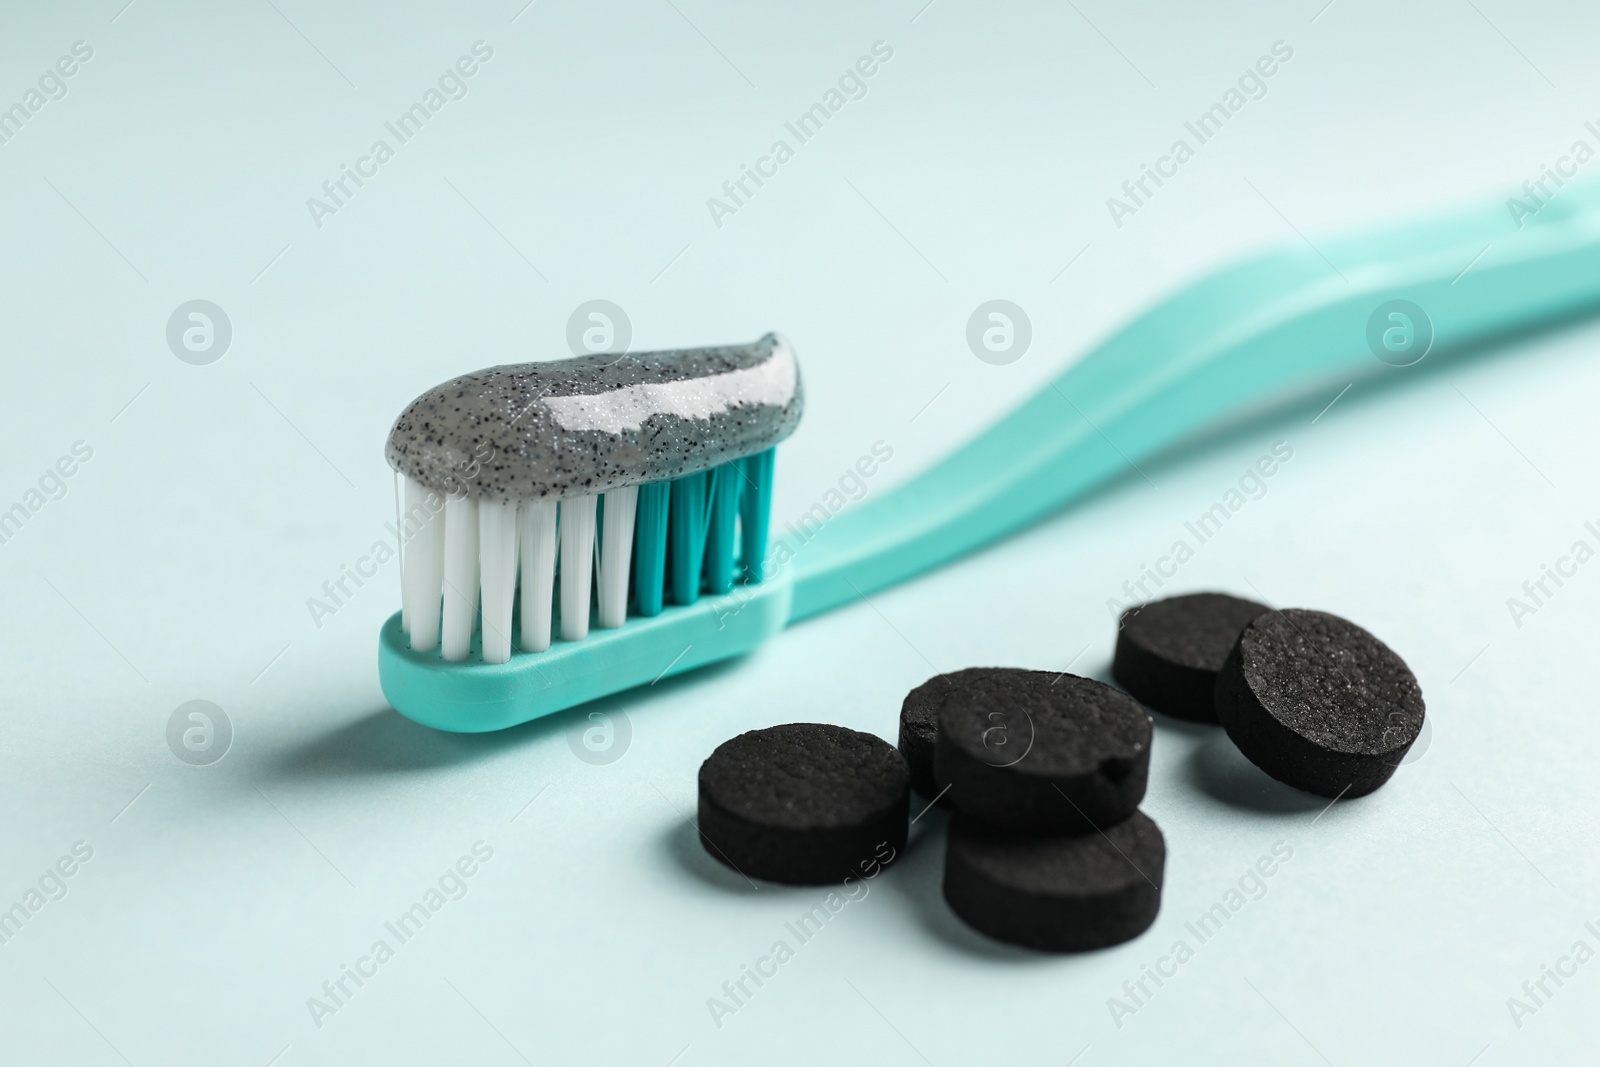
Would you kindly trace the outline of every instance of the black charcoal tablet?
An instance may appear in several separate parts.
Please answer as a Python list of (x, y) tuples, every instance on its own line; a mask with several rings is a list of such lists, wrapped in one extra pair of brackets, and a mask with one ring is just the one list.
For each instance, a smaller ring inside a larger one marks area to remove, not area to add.
[(876, 736), (832, 725), (797, 723), (744, 733), (720, 745), (700, 767), (698, 812), (701, 841), (711, 856), (749, 877), (791, 884), (823, 884), (870, 872), (904, 850), (908, 827), (909, 773), (900, 751)]
[(1246, 627), (1218, 676), (1215, 695), (1219, 718), (1238, 749), (1264, 772), (1289, 785), (1324, 797), (1359, 796), (1372, 792), (1388, 780), (1421, 730), (1426, 710), (1419, 685), (1404, 661), (1375, 636), (1345, 619), (1319, 611), (1288, 609), (1262, 614)]
[(947, 695), (940, 710), (934, 764), (937, 784), (950, 787), (946, 795), (958, 810), (986, 822), (1018, 829), (1078, 833), (1110, 826), (1130, 817), (1143, 797), (1148, 773), (1152, 727), (1150, 717), (1134, 698), (1097, 681), (1063, 673), (997, 670), (965, 679)]
[(1220, 593), (1194, 593), (1151, 602), (1131, 608), (1121, 616), (1111, 673), (1119, 684), (1148, 707), (1172, 717), (1196, 722), (1217, 723), (1214, 695), (1217, 674), (1247, 623), (1268, 609), (1266, 605)]
[(1164, 839), (1155, 823), (1137, 810), (1131, 817), (1101, 833), (1074, 835), (1020, 835), (960, 817), (951, 823), (946, 859), (943, 894), (955, 913), (973, 928), (998, 940), (1037, 949), (1062, 952), (1097, 949), (1132, 939), (1150, 926), (1159, 911), (1165, 856)]
[(935, 676), (910, 691), (903, 701), (900, 718), (898, 746), (908, 765), (911, 777), (911, 787), (930, 800), (939, 795), (941, 788), (934, 779), (933, 766), (938, 712), (949, 692), (968, 678), (979, 677), (1005, 671), (1005, 668), (969, 668)]

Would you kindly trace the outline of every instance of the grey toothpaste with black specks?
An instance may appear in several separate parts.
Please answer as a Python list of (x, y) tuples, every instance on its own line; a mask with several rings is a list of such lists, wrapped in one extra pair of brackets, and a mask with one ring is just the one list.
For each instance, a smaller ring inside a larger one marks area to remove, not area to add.
[(793, 433), (804, 409), (803, 387), (793, 349), (783, 337), (770, 333), (750, 344), (624, 354), (595, 354), (572, 359), (498, 366), (451, 379), (414, 400), (396, 420), (385, 452), (390, 465), (406, 477), (443, 493), (501, 501), (570, 497), (680, 477), (768, 449)]

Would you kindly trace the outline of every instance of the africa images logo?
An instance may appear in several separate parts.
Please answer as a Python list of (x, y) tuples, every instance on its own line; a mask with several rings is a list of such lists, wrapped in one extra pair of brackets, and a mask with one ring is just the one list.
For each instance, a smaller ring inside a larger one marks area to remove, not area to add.
[(209, 701), (196, 699), (186, 702), (173, 711), (168, 720), (165, 733), (169, 748), (180, 761), (194, 767), (208, 766), (220, 761), (230, 748), (233, 737), (232, 721), (219, 706)]

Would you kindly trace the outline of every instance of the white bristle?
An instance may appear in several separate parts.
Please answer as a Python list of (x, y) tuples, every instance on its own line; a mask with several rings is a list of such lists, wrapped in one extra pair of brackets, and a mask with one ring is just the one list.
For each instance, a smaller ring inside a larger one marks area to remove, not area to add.
[(404, 526), (401, 505), (400, 475), (397, 469), (394, 473), (394, 486), (396, 547), (401, 584), (401, 632), (409, 635), (412, 612), (407, 608), (410, 600), (405, 578), (405, 559), (404, 538), (401, 532)]
[(469, 654), (477, 607), (479, 576), (478, 501), (464, 496), (452, 496), (446, 500), (445, 517), (441, 654), (446, 661), (463, 661)]
[[(550, 650), (556, 629), (562, 642), (588, 638), (590, 629), (611, 630), (626, 627), (632, 607), (640, 490), (636, 485), (562, 500), (489, 501), (466, 495), (449, 496), (406, 477), (397, 532), (401, 548), (401, 625), (414, 652), (437, 652), (447, 662), (477, 661), (472, 648), (475, 634), (481, 632), (481, 661), (490, 664), (510, 664), (516, 652), (541, 653)], [(739, 517), (733, 545), (718, 547), (737, 554), (744, 518)], [(651, 582), (662, 581), (662, 573), (653, 567)], [(654, 545), (657, 550), (678, 551), (670, 545)], [(554, 593), (559, 583), (560, 598), (557, 610)], [(520, 611), (520, 638), (515, 624)]]
[(518, 521), (521, 570), (521, 623), (520, 644), (524, 651), (539, 652), (547, 650), (551, 643), (553, 592), (557, 545), (557, 503), (553, 500), (523, 501), (519, 506)]
[(603, 526), (597, 588), (597, 625), (604, 629), (619, 628), (626, 622), (629, 578), (633, 546), (638, 486), (627, 486), (604, 493)]
[(510, 659), (512, 644), (512, 622), (517, 570), (517, 505), (513, 502), (479, 500), (478, 506), (479, 547), (482, 597), (482, 656), (485, 663), (505, 663)]
[(561, 634), (562, 640), (580, 640), (588, 635), (596, 523), (596, 495), (561, 500), (559, 529), (560, 541)]
[(438, 644), (440, 628), (440, 599), (443, 568), (445, 521), (439, 494), (411, 478), (406, 478), (404, 495), (405, 509), (402, 526), (403, 535), (408, 541), (403, 557), (402, 594), (403, 626), (410, 635), (412, 650), (431, 651)]

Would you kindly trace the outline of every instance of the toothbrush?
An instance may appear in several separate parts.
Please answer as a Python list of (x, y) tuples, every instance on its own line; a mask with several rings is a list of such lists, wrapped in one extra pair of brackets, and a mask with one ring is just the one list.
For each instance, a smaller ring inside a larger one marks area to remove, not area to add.
[[(478, 732), (501, 729), (747, 652), (791, 623), (842, 606), (998, 540), (1133, 469), (1140, 462), (1251, 413), (1324, 397), (1357, 380), (1406, 373), (1380, 360), (1368, 343), (1394, 323), (1427, 360), (1600, 309), (1600, 188), (1571, 185), (1530, 220), (1515, 223), (1499, 205), (1257, 255), (1191, 284), (1105, 340), (1012, 414), (935, 466), (881, 497), (839, 514), (805, 543), (767, 539), (775, 445), (795, 429), (804, 402), (793, 349), (773, 334), (751, 345), (569, 360), (484, 371), (449, 382), (414, 402), (390, 434), (389, 461), (405, 479), (405, 504), (411, 536), (403, 548), (403, 605), (380, 632), (379, 679), (389, 703), (408, 718), (443, 731)], [(486, 451), (482, 420), (515, 417), (528, 421)], [(559, 642), (550, 635), (559, 556)], [(1396, 318), (1386, 317), (1392, 301), (1409, 301)], [(519, 622), (511, 606), (520, 570)], [(599, 584), (591, 612), (591, 573)]]

